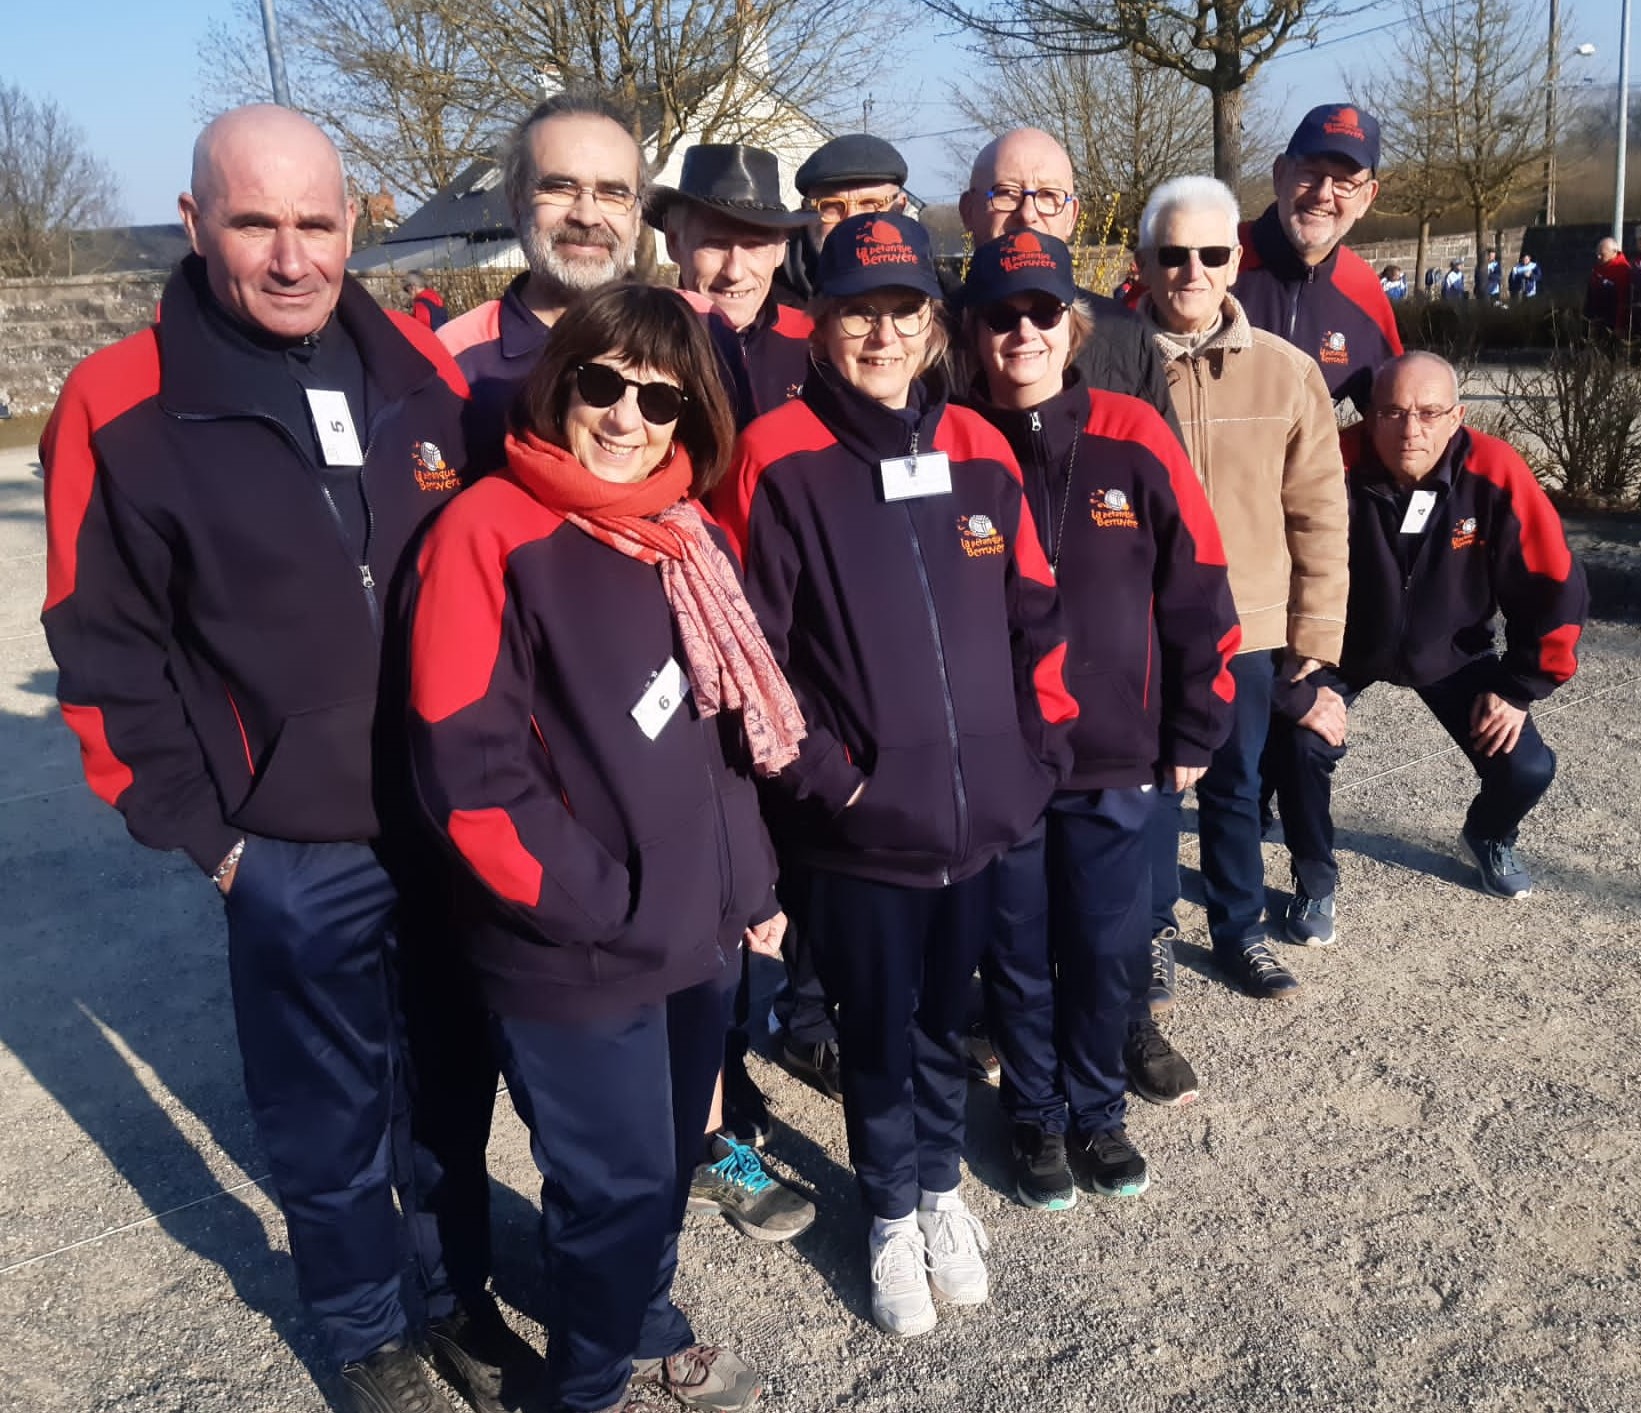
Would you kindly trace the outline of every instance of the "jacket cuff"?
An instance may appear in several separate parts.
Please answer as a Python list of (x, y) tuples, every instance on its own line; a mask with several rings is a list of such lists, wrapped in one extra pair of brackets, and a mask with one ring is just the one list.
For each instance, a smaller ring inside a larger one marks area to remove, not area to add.
[(246, 835), (246, 831), (235, 827), (214, 816), (206, 816), (191, 822), (177, 844), (208, 878), (212, 875), (235, 844)]
[(1169, 738), (1165, 736), (1161, 742), (1159, 762), (1161, 768), (1182, 767), (1193, 768), (1210, 766), (1214, 752), (1198, 743), (1178, 738)]
[(798, 784), (798, 798), (815, 798), (833, 818), (841, 813), (866, 776), (849, 758), (841, 743), (833, 739), (809, 769), (803, 772)]
[(1313, 658), (1327, 666), (1335, 666), (1340, 662), (1346, 627), (1341, 620), (1322, 617), (1290, 615), (1288, 622), (1288, 645), (1291, 652), (1299, 658)]
[(1290, 681), (1279, 678), (1273, 685), (1272, 698), (1272, 709), (1287, 719), (1296, 722), (1305, 716), (1315, 704), (1318, 696), (1318, 687), (1313, 675), (1297, 681)]

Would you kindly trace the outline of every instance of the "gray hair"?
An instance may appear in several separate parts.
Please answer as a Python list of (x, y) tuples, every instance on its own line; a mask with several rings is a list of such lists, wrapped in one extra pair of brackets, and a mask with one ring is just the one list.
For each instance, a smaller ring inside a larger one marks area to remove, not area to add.
[(1160, 184), (1152, 191), (1140, 218), (1138, 248), (1143, 251), (1156, 250), (1159, 229), (1176, 210), (1218, 210), (1226, 217), (1229, 227), (1229, 244), (1237, 244), (1237, 230), (1241, 219), (1239, 205), (1233, 192), (1221, 181), (1206, 175), (1191, 175), (1170, 179)]
[[(501, 161), (505, 193), (516, 228), (522, 227), (534, 193), (536, 173), (533, 149), (533, 129), (541, 123), (562, 116), (592, 116), (607, 119), (631, 136), (635, 125), (630, 114), (617, 103), (595, 90), (569, 88), (539, 103), (523, 120), (511, 135)], [(635, 136), (634, 145), (638, 152), (639, 198), (643, 199), (650, 181), (650, 172), (641, 146)]]

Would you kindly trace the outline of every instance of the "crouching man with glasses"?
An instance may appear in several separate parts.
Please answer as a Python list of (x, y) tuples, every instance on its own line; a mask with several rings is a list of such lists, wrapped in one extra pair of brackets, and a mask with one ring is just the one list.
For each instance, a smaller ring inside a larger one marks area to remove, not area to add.
[[(1588, 596), (1582, 569), (1569, 551), (1559, 517), (1521, 457), (1499, 439), (1466, 427), (1454, 368), (1436, 355), (1415, 351), (1386, 364), (1375, 381), (1368, 419), (1345, 436), (1351, 526), (1348, 624), (1339, 670), (1314, 674), (1318, 702), (1303, 718), (1273, 724), (1272, 757), (1296, 889), (1285, 920), (1289, 941), (1322, 946), (1335, 940), (1336, 865), (1330, 805), (1332, 772), (1345, 753), (1346, 709), (1374, 681), (1412, 688), (1468, 758), (1481, 782), (1462, 829), (1461, 844), (1478, 867), (1483, 891), (1509, 900), (1527, 897), (1533, 879), (1514, 853), (1518, 828), (1555, 778), (1555, 760), (1527, 710), (1573, 676)], [(1505, 623), (1503, 652), (1496, 648), (1492, 620), (1502, 611)]]
[[(1259, 808), (1260, 761), (1273, 705), (1301, 717), (1314, 710), (1315, 691), (1306, 683), (1321, 665), (1338, 663), (1344, 637), (1347, 588), (1347, 507), (1335, 418), (1319, 366), (1294, 345), (1254, 327), (1228, 288), (1239, 269), (1238, 208), (1232, 192), (1211, 177), (1183, 177), (1157, 187), (1142, 214), (1139, 257), (1147, 292), (1138, 306), (1163, 357), (1187, 452), (1217, 518), (1243, 638), (1228, 670), (1236, 689), (1231, 732), (1196, 783), (1204, 895), (1213, 950), (1222, 968), (1256, 998), (1292, 998), (1300, 984), (1268, 949), (1263, 919), (1265, 896)], [(1180, 803), (1186, 780), (1164, 778), (1152, 835), (1152, 1013), (1173, 1004)]]

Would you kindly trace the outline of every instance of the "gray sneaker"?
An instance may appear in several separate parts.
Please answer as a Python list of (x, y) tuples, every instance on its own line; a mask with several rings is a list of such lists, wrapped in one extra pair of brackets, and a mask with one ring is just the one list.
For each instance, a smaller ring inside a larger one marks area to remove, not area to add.
[(1333, 946), (1337, 940), (1335, 895), (1331, 893), (1319, 898), (1311, 898), (1303, 888), (1297, 885), (1284, 914), (1284, 935), (1293, 945), (1321, 948)]
[(1516, 857), (1513, 843), (1483, 839), (1466, 827), (1461, 834), (1462, 841), (1478, 866), (1484, 891), (1494, 896), (1511, 900), (1523, 899), (1531, 895), (1534, 886), (1531, 875)]
[(793, 1239), (812, 1226), (817, 1212), (811, 1199), (769, 1174), (755, 1150), (722, 1131), (712, 1137), (710, 1156), (713, 1161), (699, 1165), (692, 1175), (687, 1211), (721, 1211), (742, 1233), (762, 1242), (780, 1242)]
[(1178, 929), (1170, 926), (1162, 929), (1151, 938), (1150, 957), (1151, 978), (1146, 998), (1150, 1012), (1154, 1016), (1166, 1013), (1174, 1005), (1176, 969), (1173, 945), (1180, 939)]
[(633, 1384), (658, 1386), (687, 1407), (716, 1410), (722, 1413), (738, 1413), (755, 1405), (762, 1393), (763, 1381), (735, 1352), (721, 1346), (696, 1344), (664, 1359), (634, 1359), (632, 1380)]

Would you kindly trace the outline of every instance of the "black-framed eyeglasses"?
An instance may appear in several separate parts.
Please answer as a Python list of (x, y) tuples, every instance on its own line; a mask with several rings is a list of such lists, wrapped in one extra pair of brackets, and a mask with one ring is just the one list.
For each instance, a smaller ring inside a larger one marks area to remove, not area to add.
[(1324, 182), (1330, 182), (1334, 193), (1337, 197), (1348, 200), (1358, 194), (1373, 180), (1372, 176), (1357, 178), (1341, 178), (1324, 169), (1302, 165), (1294, 168), (1295, 187), (1300, 190), (1319, 190)]
[(568, 179), (547, 178), (538, 182), (533, 195), (535, 200), (546, 205), (558, 207), (573, 207), (583, 194), (590, 195), (599, 210), (611, 215), (623, 215), (632, 212), (639, 195), (626, 185), (600, 183), (592, 185), (584, 185)]
[(592, 408), (601, 409), (613, 406), (623, 398), (627, 388), (635, 388), (638, 411), (645, 421), (659, 426), (678, 420), (688, 398), (678, 387), (662, 381), (641, 383), (625, 377), (614, 368), (598, 363), (584, 363), (575, 366), (576, 389), (583, 402)]
[(1233, 246), (1215, 246), (1195, 247), (1180, 245), (1165, 245), (1157, 248), (1155, 253), (1158, 264), (1162, 267), (1171, 269), (1185, 267), (1194, 252), (1204, 268), (1221, 268), (1230, 262)]
[(932, 318), (932, 304), (927, 298), (904, 303), (891, 310), (881, 310), (869, 304), (850, 304), (839, 309), (836, 314), (837, 327), (845, 337), (852, 339), (865, 337), (876, 329), (885, 318), (891, 322), (897, 334), (903, 337), (914, 337), (928, 328)]
[(1061, 323), (1069, 306), (1057, 300), (1046, 299), (1034, 301), (1024, 308), (1005, 303), (988, 306), (980, 311), (979, 318), (995, 334), (1007, 334), (1016, 330), (1021, 320), (1029, 321), (1038, 331), (1052, 330)]
[(1459, 404), (1454, 404), (1442, 409), (1426, 408), (1415, 409), (1396, 407), (1372, 408), (1372, 414), (1380, 420), (1395, 426), (1403, 426), (1415, 418), (1421, 426), (1430, 427), (1435, 425), (1455, 411)]
[(998, 213), (1011, 213), (1020, 209), (1027, 198), (1031, 199), (1038, 214), (1047, 217), (1057, 216), (1074, 198), (1074, 193), (1063, 189), (1051, 188), (1026, 189), (1011, 185), (997, 185), (987, 190), (986, 199), (991, 210)]

